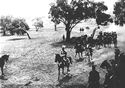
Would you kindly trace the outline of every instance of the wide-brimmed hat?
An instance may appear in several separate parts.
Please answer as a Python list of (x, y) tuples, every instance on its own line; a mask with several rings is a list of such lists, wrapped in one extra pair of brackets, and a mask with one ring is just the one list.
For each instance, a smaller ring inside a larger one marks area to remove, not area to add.
[(66, 46), (64, 45), (62, 45), (62, 48), (66, 48)]

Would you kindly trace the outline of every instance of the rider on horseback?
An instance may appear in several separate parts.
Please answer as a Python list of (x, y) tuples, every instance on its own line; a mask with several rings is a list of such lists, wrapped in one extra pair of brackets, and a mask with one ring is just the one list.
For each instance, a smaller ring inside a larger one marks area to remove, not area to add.
[(65, 50), (66, 45), (65, 47), (64, 45), (62, 46), (61, 55), (63, 59), (63, 61), (67, 61), (67, 52)]

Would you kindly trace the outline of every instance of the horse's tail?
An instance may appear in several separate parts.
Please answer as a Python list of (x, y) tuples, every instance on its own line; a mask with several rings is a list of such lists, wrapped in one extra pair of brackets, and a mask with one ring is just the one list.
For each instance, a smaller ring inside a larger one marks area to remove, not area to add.
[(55, 62), (57, 62), (57, 58), (55, 58)]
[(55, 55), (55, 62), (59, 61), (58, 60), (58, 56), (60, 55), (56, 54)]

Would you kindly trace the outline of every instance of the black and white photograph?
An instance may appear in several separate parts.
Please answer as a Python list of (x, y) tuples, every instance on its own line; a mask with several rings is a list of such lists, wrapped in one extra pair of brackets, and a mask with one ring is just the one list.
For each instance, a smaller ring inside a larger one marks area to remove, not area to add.
[(0, 88), (125, 88), (125, 0), (0, 0), (0, 63)]

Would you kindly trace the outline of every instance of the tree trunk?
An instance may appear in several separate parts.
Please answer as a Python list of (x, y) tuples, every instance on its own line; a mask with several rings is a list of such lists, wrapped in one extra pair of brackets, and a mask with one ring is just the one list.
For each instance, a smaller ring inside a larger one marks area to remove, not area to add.
[(57, 26), (55, 22), (54, 27), (55, 25), (55, 31), (57, 31)]
[(11, 30), (10, 29), (10, 34), (13, 35), (14, 35), (14, 32)]
[(66, 26), (65, 31), (66, 29), (66, 41), (69, 42), (70, 40), (71, 31), (70, 30), (70, 24), (69, 22)]
[(95, 28), (93, 31), (92, 35), (93, 39), (96, 32), (96, 30), (99, 28)]
[(30, 35), (29, 34), (26, 30), (22, 29), (23, 30), (25, 31), (29, 39), (31, 39)]
[(36, 28), (36, 30), (37, 32), (39, 28), (38, 27), (34, 27)]
[(70, 31), (66, 31), (66, 41), (68, 42), (70, 39), (71, 32)]
[(31, 38), (28, 33), (29, 32), (26, 32), (29, 39), (31, 39)]
[(3, 30), (3, 36), (6, 36), (6, 32), (7, 31)]

